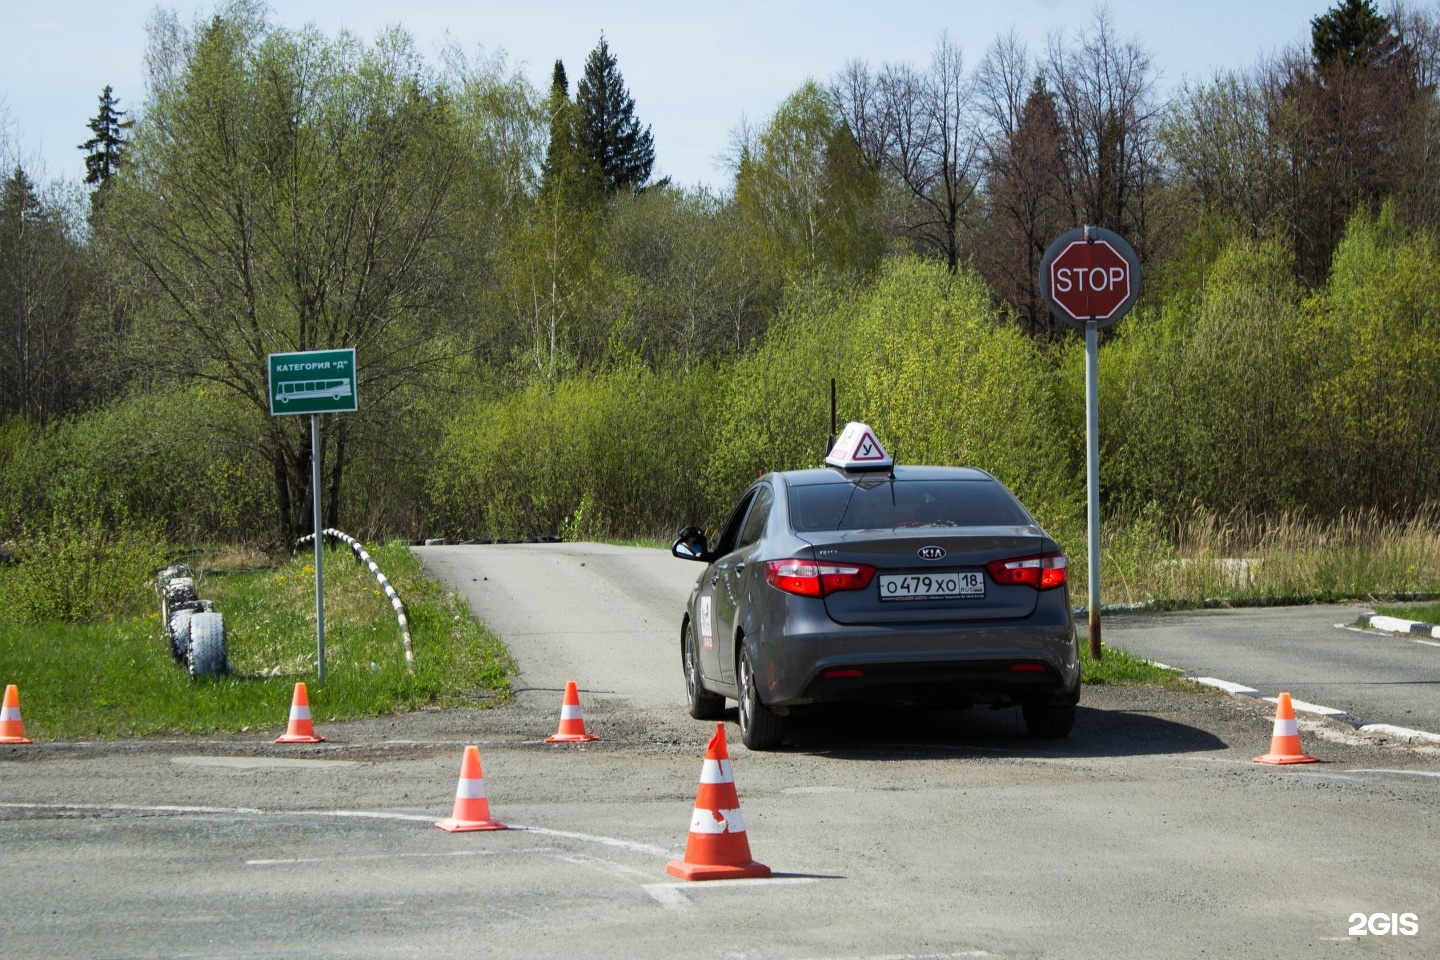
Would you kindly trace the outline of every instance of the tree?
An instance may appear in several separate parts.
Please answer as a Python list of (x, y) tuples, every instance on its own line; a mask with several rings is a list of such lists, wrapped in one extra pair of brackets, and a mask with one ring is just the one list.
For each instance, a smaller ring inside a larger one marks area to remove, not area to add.
[(587, 58), (583, 75), (577, 86), (576, 96), (579, 118), (576, 134), (582, 172), (597, 181), (607, 194), (643, 188), (650, 177), (654, 160), (653, 139), (648, 126), (642, 128), (634, 113), (635, 103), (625, 85), (616, 60), (603, 36)]
[(1337, 6), (1312, 19), (1312, 51), (1316, 65), (1322, 69), (1335, 64), (1365, 67), (1390, 59), (1401, 49), (1398, 39), (1392, 32), (1390, 20), (1376, 11), (1371, 0), (1342, 0)]
[(1158, 130), (1169, 181), (1201, 215), (1227, 220), (1254, 240), (1262, 237), (1290, 218), (1287, 190), (1290, 179), (1286, 130), (1294, 125), (1293, 117), (1277, 105), (1263, 75), (1249, 76), (1231, 72), (1219, 74), (1207, 84), (1183, 86)]
[(841, 119), (829, 95), (809, 81), (781, 103), (770, 123), (760, 132), (753, 146), (742, 148), (735, 189), (736, 203), (763, 236), (759, 254), (795, 284), (819, 270), (854, 277), (873, 269), (884, 250), (876, 214), (876, 201), (880, 193), (878, 173), (862, 155), (849, 128)]
[(123, 159), (127, 131), (133, 127), (135, 121), (125, 119), (126, 113), (117, 109), (119, 101), (113, 95), (113, 88), (107, 84), (99, 98), (99, 113), (87, 123), (94, 136), (77, 148), (86, 151), (85, 161), (86, 169), (85, 183), (103, 187), (120, 169)]
[(1033, 75), (1030, 94), (1017, 111), (1009, 132), (996, 135), (987, 156), (987, 219), (977, 246), (976, 263), (999, 300), (1009, 304), (1027, 335), (1057, 337), (1067, 328), (1051, 315), (1039, 292), (1039, 266), (1048, 245), (1071, 224), (1065, 198), (1066, 165), (1064, 151), (1065, 140), (1055, 99), (1041, 77)]
[(573, 207), (589, 206), (600, 194), (601, 184), (593, 168), (588, 166), (581, 138), (585, 120), (578, 104), (569, 97), (567, 75), (562, 61), (557, 60), (552, 71), (552, 81), (546, 106), (549, 121), (547, 142), (540, 189), (542, 201), (557, 201)]
[(459, 278), (472, 207), (487, 198), (459, 189), (470, 169), (459, 111), (450, 92), (430, 79), (406, 34), (391, 30), (366, 47), (348, 34), (329, 42), (312, 28), (294, 33), (270, 27), (259, 5), (235, 2), (189, 35), (162, 14), (151, 24), (151, 99), (102, 220), (102, 235), (129, 263), (150, 304), (132, 343), (156, 375), (207, 382), (244, 399), (252, 411), (259, 448), (274, 478), (279, 527), (286, 537), (309, 530), (310, 446), (308, 418), (270, 417), (266, 376), (268, 353), (349, 346), (357, 349), (361, 412), (336, 419), (324, 437), (330, 448), (330, 519), (336, 520), (344, 468), (356, 444), (385, 432), (386, 414), (424, 383), (426, 373), (456, 349), (445, 319), (465, 289)]
[(1283, 64), (1283, 104), (1299, 118), (1288, 144), (1292, 164), (1291, 229), (1297, 272), (1306, 285), (1319, 286), (1328, 274), (1331, 257), (1353, 212), (1362, 207), (1372, 210), (1409, 180), (1417, 158), (1412, 148), (1425, 146), (1411, 141), (1406, 132), (1420, 114), (1421, 90), (1416, 78), (1414, 59), (1389, 18), (1378, 14), (1369, 0), (1344, 0), (1312, 21), (1312, 42), (1308, 57), (1293, 56)]
[(607, 271), (617, 279), (618, 302), (612, 305), (612, 330), (624, 339), (624, 347), (654, 363), (677, 362), (687, 368), (708, 358), (740, 355), (762, 332), (778, 301), (778, 289), (746, 232), (746, 225), (735, 202), (701, 189), (689, 191), (668, 187), (616, 199), (605, 220), (604, 245)]
[(962, 51), (943, 33), (935, 45), (928, 71), (920, 71), (908, 64), (887, 64), (873, 77), (864, 63), (852, 62), (831, 85), (829, 93), (864, 158), (897, 186), (904, 199), (892, 220), (898, 231), (924, 250), (942, 257), (951, 271), (957, 268), (977, 207), (974, 201), (980, 182), (980, 141), (974, 115), (973, 84), (966, 71)]
[(16, 414), (43, 424), (65, 412), (82, 392), (90, 374), (78, 360), (77, 329), (83, 293), (83, 265), (80, 248), (69, 232), (62, 216), (43, 202), (25, 171), (18, 165), (0, 187), (0, 420)]
[(1073, 225), (1090, 224), (1106, 227), (1126, 236), (1144, 260), (1150, 247), (1147, 202), (1159, 175), (1155, 133), (1159, 112), (1151, 98), (1156, 76), (1151, 58), (1135, 41), (1124, 41), (1117, 37), (1108, 13), (1100, 9), (1090, 29), (1082, 32), (1073, 45), (1065, 45), (1059, 36), (1052, 37), (1042, 69), (1048, 88), (1053, 92), (1064, 138), (1063, 150), (1067, 161), (1066, 193)]

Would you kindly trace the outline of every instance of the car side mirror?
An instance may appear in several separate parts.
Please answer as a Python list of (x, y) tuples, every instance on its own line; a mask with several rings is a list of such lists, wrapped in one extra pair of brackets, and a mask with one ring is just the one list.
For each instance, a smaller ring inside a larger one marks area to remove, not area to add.
[(688, 526), (681, 530), (671, 547), (672, 556), (682, 559), (697, 561), (708, 562), (712, 559), (709, 550), (708, 542), (702, 530), (695, 526)]

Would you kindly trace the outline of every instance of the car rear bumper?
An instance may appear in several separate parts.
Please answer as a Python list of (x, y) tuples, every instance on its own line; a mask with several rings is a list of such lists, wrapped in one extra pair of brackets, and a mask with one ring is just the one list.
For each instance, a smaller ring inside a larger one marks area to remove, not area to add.
[(988, 662), (930, 662), (913, 665), (886, 663), (822, 669), (791, 705), (866, 700), (904, 701), (932, 701), (943, 703), (1005, 702), (1036, 698), (1074, 703), (1078, 698), (1078, 688), (1072, 689), (1055, 670), (1034, 660), (1002, 661)]
[(954, 703), (1002, 703), (1039, 698), (1072, 703), (1078, 699), (1080, 676), (1076, 633), (1061, 595), (1022, 621), (882, 626), (844, 626), (824, 617), (796, 616), (793, 606), (784, 630), (762, 631), (757, 646), (756, 674), (762, 700), (770, 707), (782, 709), (806, 704), (860, 700), (931, 701)]

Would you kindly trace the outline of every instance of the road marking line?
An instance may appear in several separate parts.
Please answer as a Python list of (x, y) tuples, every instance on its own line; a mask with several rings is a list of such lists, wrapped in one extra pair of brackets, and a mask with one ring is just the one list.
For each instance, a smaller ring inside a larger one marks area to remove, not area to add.
[(21, 809), (50, 810), (62, 811), (67, 810), (105, 812), (177, 813), (194, 814), (257, 815), (262, 815), (267, 812), (256, 808), (225, 808), (200, 806), (100, 804), (50, 803), (6, 803), (0, 803), (0, 808)]
[(542, 835), (575, 839), (629, 850), (638, 853), (669, 859), (673, 858), (672, 852), (656, 846), (613, 838), (566, 831), (553, 830), (545, 828), (518, 826), (511, 823), (511, 830), (522, 830)]
[[(485, 856), (493, 855), (493, 851), (483, 850), (460, 851), (429, 853), (391, 853), (375, 855), (361, 855), (337, 857), (311, 858), (259, 859), (243, 861), (246, 866), (272, 866), (319, 863), (326, 863), (414, 858)], [(537, 852), (545, 848), (538, 848), (529, 852)]]
[(586, 854), (566, 854), (555, 852), (552, 847), (548, 854), (564, 862), (597, 870), (620, 879), (635, 880), (648, 880), (653, 877), (653, 873)]
[(1353, 774), (1389, 774), (1440, 778), (1440, 772), (1434, 771), (1411, 770), (1397, 769), (1362, 769), (1349, 771)]
[[(194, 814), (199, 815), (339, 817), (429, 823), (435, 822), (439, 816), (348, 810), (265, 810), (257, 808), (231, 808), (200, 806), (57, 803), (18, 803), (0, 802), (0, 809), (20, 809), (89, 812)], [(633, 852), (666, 859), (672, 859), (672, 852), (664, 848), (620, 839), (574, 832), (510, 824), (510, 830), (571, 839), (629, 850)]]
[(681, 890), (699, 891), (705, 889), (717, 889), (729, 887), (748, 887), (813, 884), (819, 882), (819, 877), (772, 877), (766, 878), (751, 878), (711, 880), (696, 882), (675, 882), (646, 885), (657, 888), (665, 887)]
[(850, 956), (846, 957), (806, 958), (804, 960), (968, 960), (968, 958), (995, 958), (999, 960), (1003, 955), (991, 953), (983, 950), (974, 950), (955, 953), (933, 954), (898, 954), (876, 955), (865, 957)]
[(671, 884), (647, 884), (642, 886), (644, 892), (666, 909), (681, 912), (692, 910), (694, 905), (685, 896), (681, 889)]

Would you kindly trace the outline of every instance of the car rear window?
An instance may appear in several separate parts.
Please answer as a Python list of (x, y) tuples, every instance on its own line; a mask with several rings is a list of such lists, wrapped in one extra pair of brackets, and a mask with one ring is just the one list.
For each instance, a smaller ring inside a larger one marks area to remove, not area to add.
[(795, 532), (937, 526), (1012, 526), (1032, 524), (1031, 518), (1002, 485), (992, 480), (888, 480), (853, 483), (830, 483), (790, 487), (789, 496), (791, 521)]

